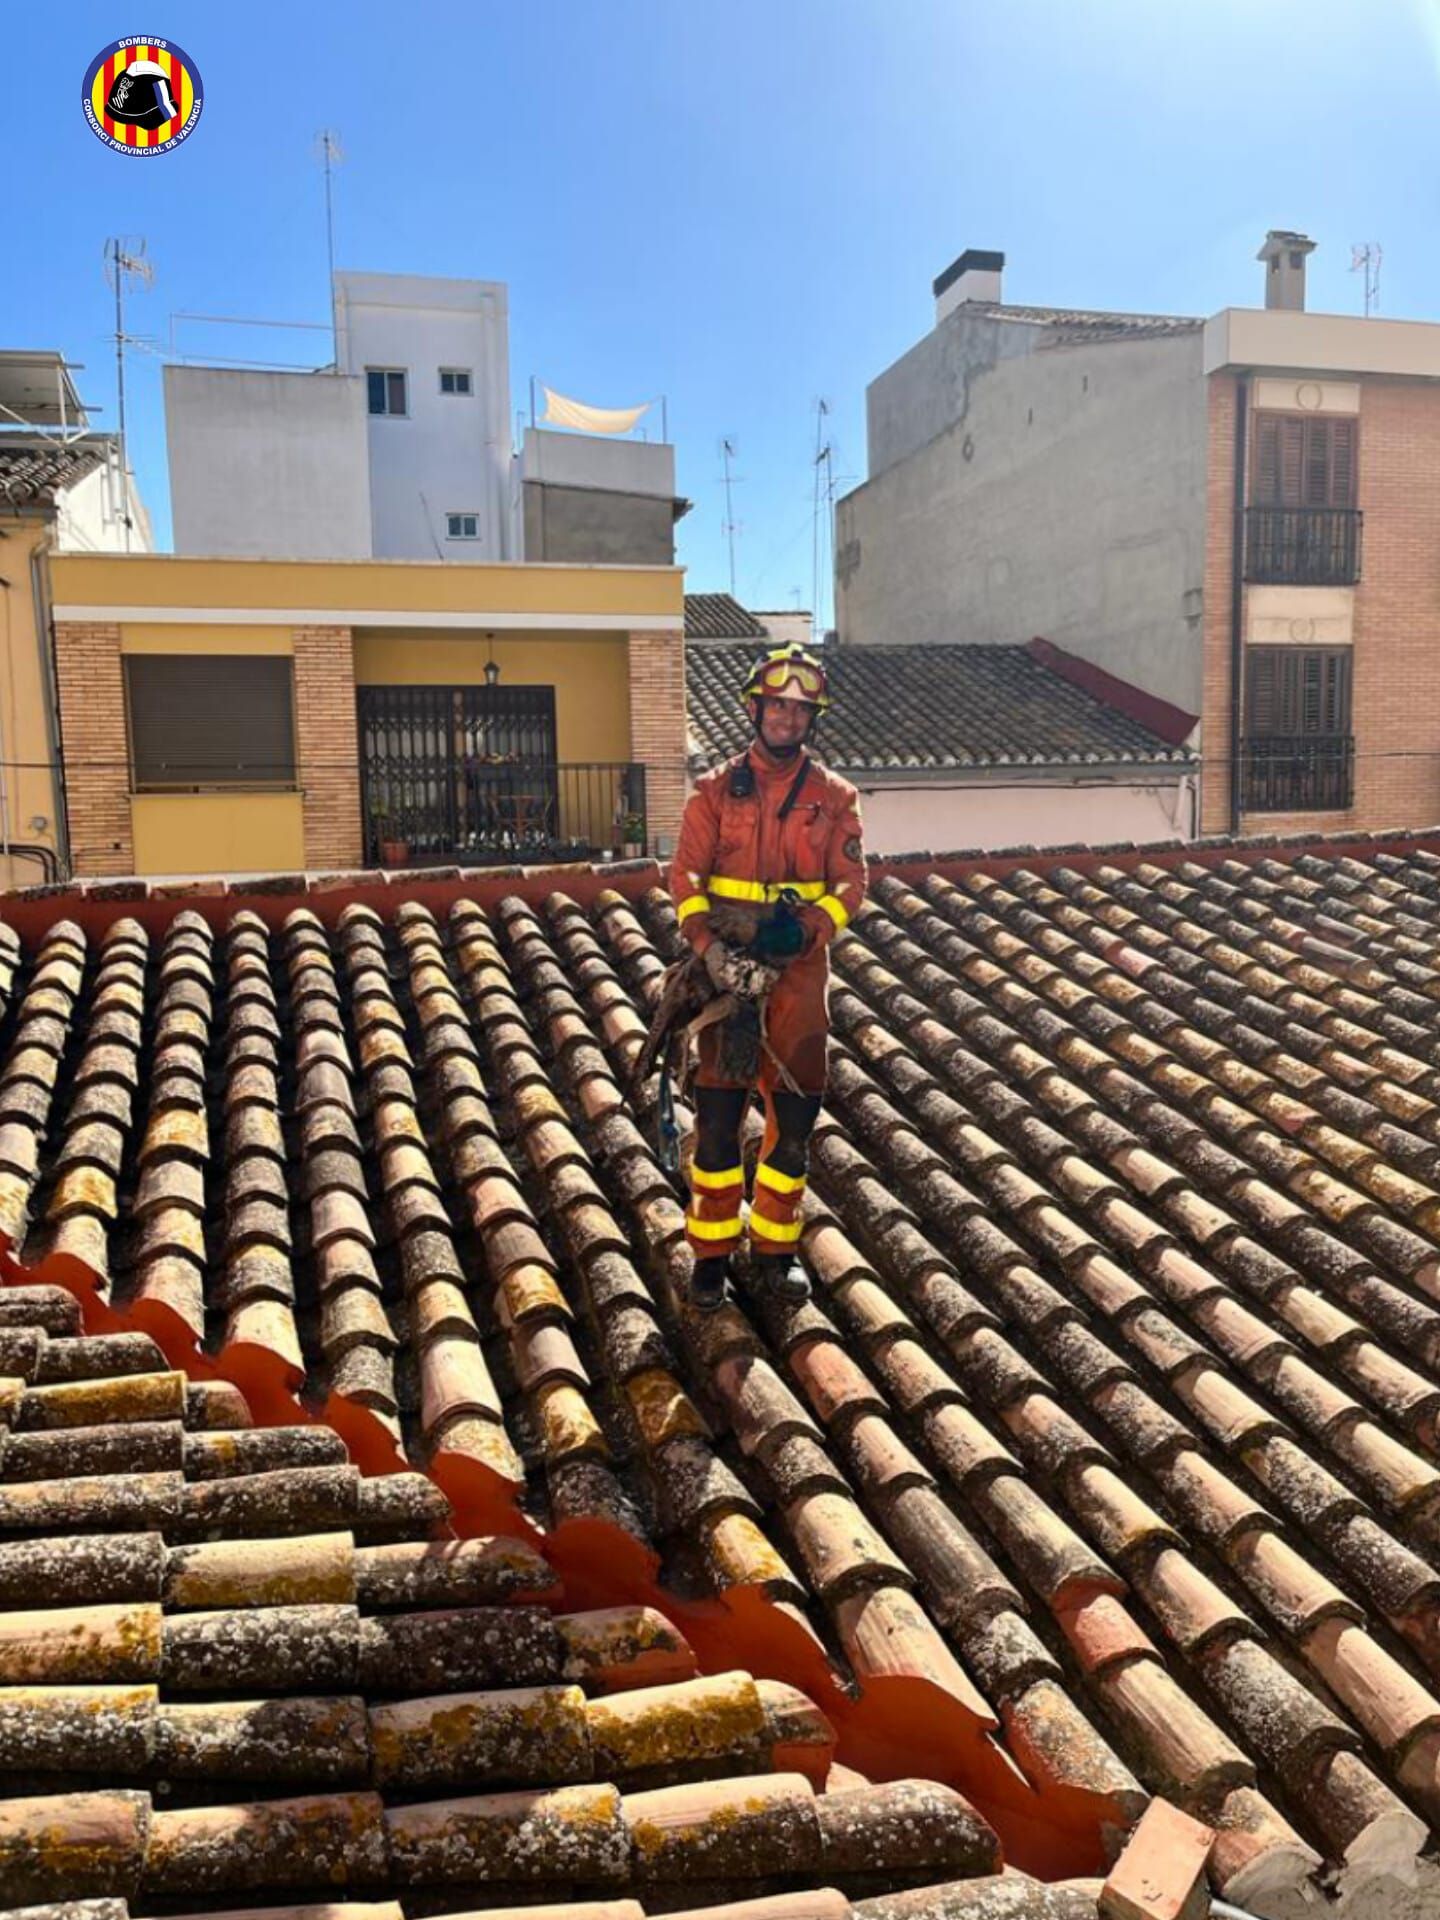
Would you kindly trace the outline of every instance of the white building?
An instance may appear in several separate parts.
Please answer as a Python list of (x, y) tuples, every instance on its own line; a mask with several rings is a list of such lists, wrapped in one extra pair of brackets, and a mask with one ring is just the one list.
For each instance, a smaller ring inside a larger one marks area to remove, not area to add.
[(519, 557), (520, 533), (511, 477), (507, 292), (502, 283), (344, 272), (335, 274), (337, 365), (312, 372), (273, 372), (234, 367), (166, 366), (164, 375), (174, 543), (177, 553), (305, 558), (409, 558), (501, 561)]
[(337, 363), (312, 371), (267, 371), (244, 367), (175, 365), (165, 367), (166, 424), (175, 551), (190, 555), (320, 559), (383, 558), (643, 565), (673, 565), (675, 522), (690, 504), (675, 493), (674, 449), (666, 444), (580, 433), (527, 430), (522, 456), (512, 450), (507, 287), (496, 282), (339, 272), (334, 280)]
[(501, 283), (341, 272), (335, 276), (338, 352), (342, 372), (363, 382), (368, 428), (372, 557), (381, 558), (443, 558), (472, 561), (515, 558), (511, 487), (511, 443), (507, 289)]

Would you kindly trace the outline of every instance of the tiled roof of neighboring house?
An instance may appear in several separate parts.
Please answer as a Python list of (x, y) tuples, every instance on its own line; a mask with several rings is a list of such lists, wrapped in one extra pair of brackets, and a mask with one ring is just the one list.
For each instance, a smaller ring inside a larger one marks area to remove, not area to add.
[(715, 640), (764, 637), (767, 631), (757, 618), (730, 595), (725, 593), (697, 593), (684, 595), (685, 633), (687, 639)]
[(0, 505), (24, 506), (54, 495), (101, 466), (104, 453), (92, 444), (77, 442), (64, 444), (32, 435), (22, 438), (0, 439)]
[(987, 302), (968, 302), (956, 311), (1055, 330), (1070, 339), (1138, 338), (1196, 332), (1205, 322), (1199, 317), (1037, 307)]
[[(832, 647), (826, 657), (833, 705), (824, 717), (817, 746), (825, 761), (844, 771), (931, 770), (1012, 766), (1186, 763), (1192, 754), (1048, 667), (1036, 646), (928, 645)], [(686, 664), (692, 755), (706, 766), (743, 749), (752, 733), (738, 694), (754, 656), (754, 647), (736, 644), (687, 649)]]
[[(18, 898), (3, 946), (7, 1047), (0, 1061), (0, 1215), (8, 1242), (0, 1328), (0, 1774), (0, 1885), (15, 1903), (123, 1895), (140, 1912), (400, 1897), (405, 1915), (608, 1899), (607, 1920), (764, 1894), (764, 1913), (1095, 1920), (1099, 1884), (993, 1880), (999, 1856), (1053, 1878), (1097, 1872), (1156, 1793), (1210, 1826), (1213, 1890), (1251, 1912), (1378, 1911), (1398, 1880), (1427, 1911), (1440, 1788), (1440, 835), (946, 857), (874, 869), (872, 902), (835, 942), (833, 1073), (801, 1243), (816, 1300), (688, 1312), (680, 1196), (655, 1147), (656, 1085), (628, 1083), (678, 926), (652, 868), (364, 882), (373, 907), (316, 889), (298, 904), (250, 885), (192, 901)], [(865, 1786), (919, 1771), (942, 1785)], [(883, 1890), (952, 1881), (943, 1897)]]

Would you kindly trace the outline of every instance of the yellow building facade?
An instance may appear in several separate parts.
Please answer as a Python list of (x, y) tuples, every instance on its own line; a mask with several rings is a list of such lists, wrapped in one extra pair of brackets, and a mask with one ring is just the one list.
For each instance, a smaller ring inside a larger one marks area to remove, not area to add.
[(0, 886), (13, 887), (42, 883), (65, 865), (56, 752), (57, 725), (51, 691), (50, 637), (45, 612), (45, 557), (52, 530), (48, 513), (7, 515), (0, 522)]
[(391, 865), (480, 864), (632, 849), (665, 852), (676, 831), (684, 796), (686, 739), (682, 575), (680, 569), (385, 561), (320, 562), (71, 554), (50, 562), (54, 650), (71, 861), (76, 876), (286, 872)]

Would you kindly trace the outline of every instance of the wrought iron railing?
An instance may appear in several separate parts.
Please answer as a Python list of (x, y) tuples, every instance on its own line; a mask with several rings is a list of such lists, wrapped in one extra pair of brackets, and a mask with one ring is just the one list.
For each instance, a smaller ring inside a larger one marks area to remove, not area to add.
[(557, 763), (549, 761), (391, 755), (362, 760), (362, 811), (367, 863), (393, 867), (450, 863), (483, 864), (566, 860), (649, 850), (644, 766), (636, 763)]
[(1354, 739), (1349, 735), (1312, 735), (1251, 738), (1242, 744), (1242, 808), (1254, 812), (1343, 810), (1353, 806)]
[(1358, 509), (1257, 505), (1247, 508), (1246, 580), (1258, 584), (1346, 585), (1360, 578), (1362, 515)]

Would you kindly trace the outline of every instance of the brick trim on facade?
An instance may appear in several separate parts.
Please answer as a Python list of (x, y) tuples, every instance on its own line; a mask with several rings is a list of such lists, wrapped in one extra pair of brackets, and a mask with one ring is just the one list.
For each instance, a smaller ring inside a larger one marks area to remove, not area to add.
[(128, 745), (120, 627), (110, 622), (66, 622), (56, 622), (55, 642), (64, 793), (67, 807), (72, 872), (78, 877), (132, 874), (135, 863)]
[(669, 852), (676, 842), (686, 795), (687, 722), (685, 661), (683, 629), (660, 632), (631, 632), (628, 637), (628, 651), (631, 759), (644, 765), (646, 773), (648, 852)]
[(295, 627), (293, 631), (294, 693), (298, 772), (303, 804), (304, 856), (307, 868), (356, 868), (362, 860), (359, 754), (352, 631), (344, 626)]

